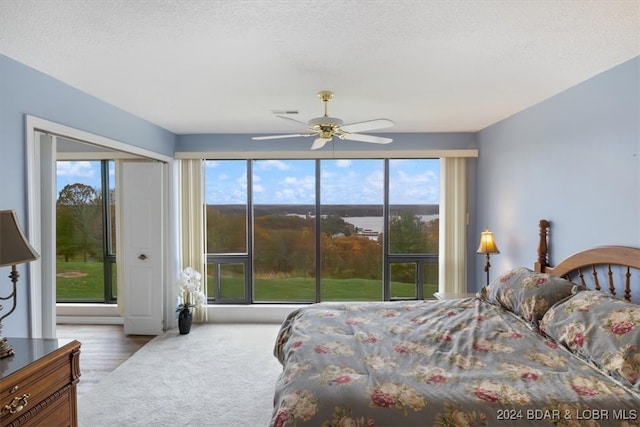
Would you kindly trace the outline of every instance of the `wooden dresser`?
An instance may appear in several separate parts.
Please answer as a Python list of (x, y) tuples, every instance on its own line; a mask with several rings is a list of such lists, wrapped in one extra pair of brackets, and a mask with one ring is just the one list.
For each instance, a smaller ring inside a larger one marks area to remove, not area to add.
[(61, 427), (77, 426), (77, 385), (80, 375), (79, 359), (80, 351), (80, 343), (75, 340), (7, 338), (9, 344), (13, 347), (15, 354), (0, 360), (0, 427), (25, 426)]

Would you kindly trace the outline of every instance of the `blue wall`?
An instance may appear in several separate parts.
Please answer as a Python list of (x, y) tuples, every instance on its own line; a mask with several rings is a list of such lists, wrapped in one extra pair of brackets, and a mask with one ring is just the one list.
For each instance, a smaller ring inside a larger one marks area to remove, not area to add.
[[(209, 152), (213, 151), (224, 152), (267, 152), (281, 153), (283, 157), (292, 153), (303, 153), (308, 154), (314, 138), (294, 138), (279, 140), (273, 140), (255, 141), (250, 138), (254, 135), (230, 134), (192, 134), (190, 135), (179, 135), (176, 147), (176, 152)], [(472, 133), (458, 132), (460, 133), (376, 133), (377, 136), (389, 137), (393, 139), (392, 144), (388, 145), (373, 144), (335, 139), (333, 148), (329, 142), (322, 151), (324, 155), (329, 149), (336, 153), (351, 151), (357, 151), (366, 156), (367, 151), (380, 151), (389, 150), (393, 151), (432, 150), (476, 149), (476, 135)]]
[[(27, 222), (26, 211), (26, 191), (25, 115), (30, 115), (95, 134), (169, 156), (173, 156), (176, 140), (174, 134), (82, 92), (44, 74), (0, 54), (0, 153), (2, 162), (0, 168), (0, 210), (12, 209), (16, 210), (21, 226), (25, 228)], [(23, 265), (18, 267), (21, 275), (19, 286), (21, 292), (16, 311), (3, 322), (5, 336), (27, 336), (29, 324), (28, 317), (28, 299), (25, 294), (28, 280), (25, 269)], [(0, 296), (4, 297), (10, 293), (10, 282), (7, 278), (10, 270), (5, 267), (0, 269)]]
[[(492, 257), (492, 277), (514, 266), (532, 266), (536, 259), (537, 227), (540, 218), (551, 220), (550, 264), (554, 264), (573, 253), (588, 247), (609, 244), (640, 246), (640, 57), (636, 57), (479, 132), (477, 136), (479, 153), (476, 175), (477, 206), (476, 235), (486, 226), (494, 232), (501, 253)], [(483, 258), (477, 255), (476, 284), (484, 284)]]

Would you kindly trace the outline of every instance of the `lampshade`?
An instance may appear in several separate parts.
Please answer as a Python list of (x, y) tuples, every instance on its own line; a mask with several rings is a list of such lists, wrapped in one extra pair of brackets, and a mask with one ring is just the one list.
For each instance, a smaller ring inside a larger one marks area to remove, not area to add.
[(31, 246), (20, 229), (16, 214), (14, 210), (5, 210), (0, 212), (0, 267), (5, 266), (19, 264), (35, 260), (39, 258), (38, 254)]
[(490, 254), (495, 253), (499, 253), (497, 246), (494, 239), (494, 234), (487, 229), (485, 229), (481, 234), (480, 244), (478, 248), (477, 253)]

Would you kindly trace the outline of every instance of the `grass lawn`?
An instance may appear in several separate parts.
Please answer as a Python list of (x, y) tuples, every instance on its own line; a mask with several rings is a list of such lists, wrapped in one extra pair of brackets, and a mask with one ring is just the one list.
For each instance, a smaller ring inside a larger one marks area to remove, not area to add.
[[(267, 302), (271, 301), (280, 302), (312, 302), (315, 298), (315, 278), (256, 278), (254, 286), (255, 302)], [(321, 300), (326, 301), (381, 301), (383, 294), (381, 280), (357, 279), (324, 279), (321, 283)], [(243, 298), (244, 286), (241, 278), (224, 278), (221, 286), (223, 298)], [(393, 291), (392, 297), (399, 298), (413, 298), (415, 293), (415, 284), (392, 282), (391, 287)], [(431, 298), (434, 292), (438, 290), (437, 284), (426, 284), (423, 288), (423, 293), (426, 298)]]
[[(103, 270), (103, 263), (94, 261), (73, 261), (69, 262), (57, 261), (56, 293), (58, 301), (74, 302), (104, 301)], [(312, 302), (315, 298), (315, 278), (280, 278), (256, 278), (254, 285), (255, 300), (259, 302)], [(323, 301), (382, 301), (382, 287), (381, 280), (357, 279), (329, 279), (321, 280), (322, 293), (321, 297)], [(222, 284), (222, 295), (226, 298), (242, 298), (244, 294), (243, 277), (224, 277)], [(393, 292), (392, 297), (401, 297), (412, 298), (414, 294), (414, 284), (394, 282), (390, 285)], [(426, 284), (423, 290), (425, 298), (430, 298), (437, 289), (437, 284)], [(209, 295), (212, 295), (213, 286), (209, 286)]]
[(56, 265), (57, 272), (56, 283), (56, 297), (58, 301), (104, 301), (104, 271), (102, 262), (90, 261), (85, 262), (79, 261), (72, 261), (68, 262), (58, 261)]

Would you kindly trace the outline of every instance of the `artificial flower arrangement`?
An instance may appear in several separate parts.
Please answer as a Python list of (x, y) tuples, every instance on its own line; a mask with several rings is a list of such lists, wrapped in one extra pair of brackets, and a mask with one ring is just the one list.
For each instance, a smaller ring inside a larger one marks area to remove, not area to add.
[(178, 299), (179, 303), (175, 312), (180, 312), (191, 313), (192, 308), (204, 307), (207, 303), (207, 299), (201, 287), (201, 274), (197, 271), (190, 267), (183, 269), (180, 273), (178, 281)]

